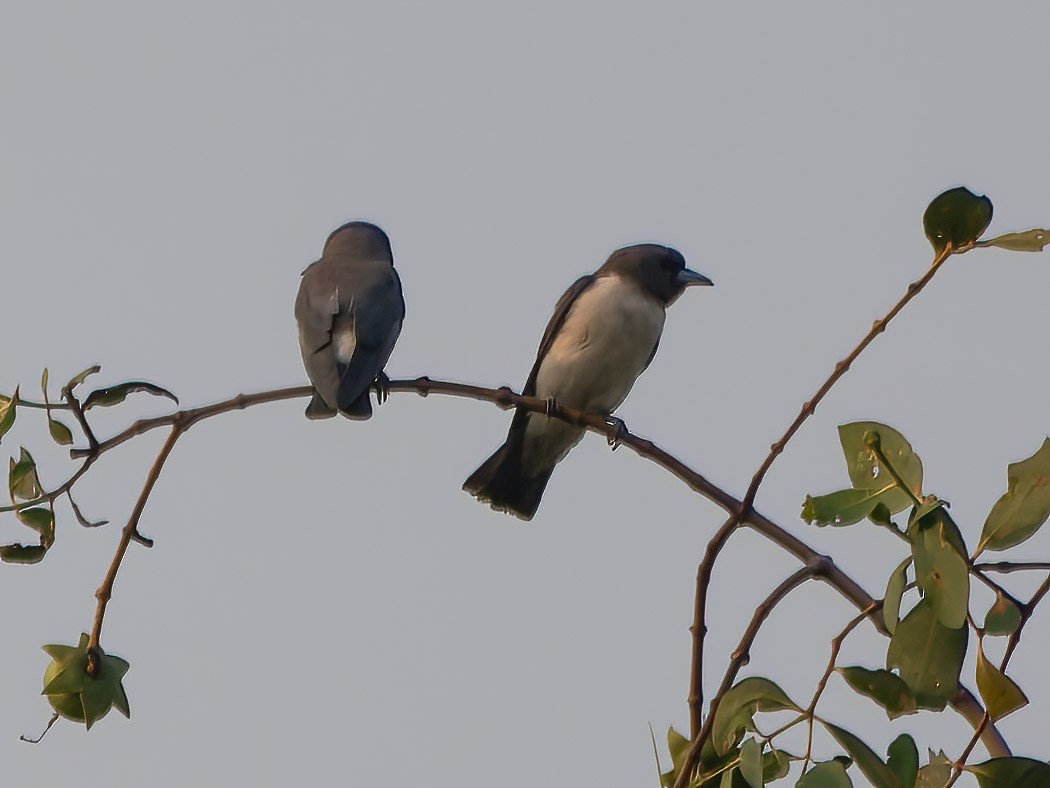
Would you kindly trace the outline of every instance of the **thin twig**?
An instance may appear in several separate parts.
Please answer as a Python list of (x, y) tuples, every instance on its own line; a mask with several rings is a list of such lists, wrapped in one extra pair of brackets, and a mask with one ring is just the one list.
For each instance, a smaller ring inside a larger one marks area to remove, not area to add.
[(1002, 562), (981, 562), (973, 564), (973, 569), (984, 572), (1005, 573), (1040, 570), (1043, 571), (1050, 570), (1050, 562), (1012, 562), (1004, 561)]
[(98, 649), (105, 615), (108, 603), (111, 598), (116, 575), (130, 543), (137, 533), (138, 524), (147, 501), (160, 474), (166, 460), (183, 431), (183, 427), (176, 422), (156, 458), (145, 481), (144, 486), (126, 525), (123, 529), (112, 561), (104, 579), (96, 593), (97, 606), (89, 642), (89, 649)]
[(70, 410), (80, 426), (89, 445), (88, 451), (92, 453), (97, 453), (99, 446), (98, 442), (86, 418), (80, 403), (76, 397), (69, 388), (63, 388), (62, 394)]
[(701, 751), (710, 734), (719, 705), (726, 692), (732, 687), (740, 671), (750, 660), (750, 650), (762, 625), (779, 602), (783, 600), (791, 591), (814, 577), (823, 576), (829, 568), (830, 560), (822, 556), (813, 562), (801, 567), (780, 583), (755, 610), (753, 616), (740, 641), (730, 657), (730, 662), (718, 692), (712, 700), (710, 709), (698, 735), (693, 738), (673, 788), (684, 788), (690, 784), (690, 776), (699, 761)]
[[(1008, 664), (1020, 640), (1023, 629), (1034, 613), (1036, 607), (1050, 590), (1050, 576), (1049, 574), (1027, 603), (1017, 603), (1021, 616), (1018, 626), (1010, 636), (1006, 650), (999, 666), (1000, 672), (1005, 673)], [(991, 720), (989, 713), (985, 711), (970, 740), (958, 759), (952, 764), (953, 774), (946, 787), (950, 788), (961, 776), (966, 762)]]
[(816, 688), (810, 704), (804, 712), (808, 727), (807, 738), (807, 745), (802, 770), (804, 774), (811, 757), (815, 710), (832, 673), (843, 643), (850, 633), (863, 621), (882, 607), (882, 602), (873, 602), (871, 606), (862, 611), (852, 619), (848, 623), (831, 642), (830, 656), (825, 671)]

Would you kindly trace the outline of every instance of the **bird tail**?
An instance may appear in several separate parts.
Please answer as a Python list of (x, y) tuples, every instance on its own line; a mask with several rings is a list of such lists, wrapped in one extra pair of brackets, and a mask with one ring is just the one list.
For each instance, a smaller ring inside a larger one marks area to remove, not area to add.
[(367, 420), (371, 418), (373, 412), (369, 396), (370, 391), (367, 387), (364, 392), (360, 393), (355, 399), (343, 398), (343, 392), (340, 388), (339, 397), (339, 412), (345, 417), (352, 420)]
[(487, 503), (495, 510), (508, 513), (527, 521), (531, 520), (537, 511), (544, 491), (553, 471), (553, 467), (534, 477), (526, 476), (521, 467), (521, 450), (511, 438), (475, 471), (463, 484), (463, 489), (481, 502)]

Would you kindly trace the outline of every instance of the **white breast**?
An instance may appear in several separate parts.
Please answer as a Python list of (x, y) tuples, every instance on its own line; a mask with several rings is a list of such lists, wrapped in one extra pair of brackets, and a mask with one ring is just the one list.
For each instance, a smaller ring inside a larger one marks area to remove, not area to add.
[[(610, 413), (623, 402), (649, 358), (662, 332), (665, 316), (664, 306), (631, 282), (611, 276), (600, 278), (578, 297), (543, 360), (537, 374), (536, 395), (541, 398), (553, 397), (562, 405), (587, 411)], [(560, 460), (582, 437), (582, 430), (533, 414), (526, 428), (524, 460), (528, 472)]]
[(537, 377), (537, 397), (556, 397), (564, 405), (580, 409), (610, 412), (622, 403), (647, 362), (662, 332), (665, 316), (663, 305), (632, 282), (613, 276), (599, 278), (576, 300), (541, 365)]

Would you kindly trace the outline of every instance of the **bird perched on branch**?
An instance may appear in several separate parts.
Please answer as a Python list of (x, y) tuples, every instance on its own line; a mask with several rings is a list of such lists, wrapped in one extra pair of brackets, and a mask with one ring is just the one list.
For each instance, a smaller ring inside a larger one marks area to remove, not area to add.
[[(579, 278), (561, 297), (543, 335), (536, 360), (521, 394), (552, 400), (559, 405), (609, 416), (623, 402), (633, 385), (655, 356), (665, 321), (665, 311), (689, 286), (714, 284), (710, 279), (686, 268), (682, 254), (674, 249), (652, 243), (619, 248), (596, 273)], [(568, 423), (519, 409), (515, 412), (506, 442), (467, 479), (462, 488), (494, 509), (532, 520), (554, 468), (582, 438), (584, 430)]]
[(295, 305), (295, 315), (298, 323), (300, 347), (305, 368), (315, 392), (305, 412), (309, 419), (329, 418), (339, 413), (349, 419), (365, 420), (371, 417), (370, 388), (378, 383), (377, 402), (385, 401), (389, 381), (383, 370), (399, 335), (405, 311), (400, 279), (394, 268), (389, 238), (378, 226), (355, 220), (343, 225), (328, 236), (320, 259), (304, 270)]

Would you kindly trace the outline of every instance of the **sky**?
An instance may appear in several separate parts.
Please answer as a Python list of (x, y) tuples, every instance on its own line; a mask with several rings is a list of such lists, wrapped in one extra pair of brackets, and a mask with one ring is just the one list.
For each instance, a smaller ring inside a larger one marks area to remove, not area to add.
[[(305, 381), (291, 312), (301, 270), (316, 258), (328, 233), (349, 218), (376, 221), (389, 233), (409, 312), (387, 372), (519, 388), (558, 295), (618, 246), (649, 240), (673, 245), (717, 286), (689, 291), (672, 306), (657, 357), (618, 412), (627, 424), (737, 495), (804, 400), (931, 260), (920, 217), (933, 195), (962, 183), (995, 203), (991, 234), (1049, 225), (1046, 3), (797, 3), (186, 2), (173, 5), (8, 1), (0, 34), (0, 391), (32, 394), (44, 366), (57, 382), (100, 362), (99, 385), (142, 378), (173, 390), (186, 407)], [(459, 485), (503, 439), (510, 414), (484, 403), (397, 393), (366, 423), (306, 421), (303, 400), (266, 405), (201, 423), (179, 441), (141, 520), (154, 549), (132, 545), (117, 580), (102, 645), (127, 660), (132, 720), (112, 714), (90, 731), (64, 721), (36, 748), (17, 739), (40, 732), (51, 711), (39, 692), (46, 643), (71, 642), (90, 627), (97, 588), (162, 436), (155, 432), (106, 455), (74, 489), (84, 514), (113, 524), (88, 532), (60, 505), (57, 542), (40, 566), (0, 568), (5, 636), (0, 654), (0, 763), (10, 784), (203, 785), (657, 785), (649, 729), (685, 728), (695, 566), (724, 513), (652, 464), (590, 435), (556, 470), (536, 519), (527, 525), (475, 503)], [(820, 531), (798, 518), (803, 497), (848, 485), (835, 426), (864, 418), (889, 423), (906, 434), (926, 465), (925, 488), (946, 500), (971, 545), (1006, 483), (1006, 465), (1033, 454), (1048, 431), (1044, 320), (1050, 273), (1048, 257), (983, 249), (952, 260), (830, 394), (770, 472), (757, 507), (838, 562), (878, 598), (903, 546), (874, 525)], [(826, 664), (830, 639), (854, 613), (829, 587), (813, 583), (793, 592), (761, 631), (747, 674), (770, 676), (804, 704)], [(711, 598), (709, 696), (756, 603), (797, 564), (753, 533), (736, 535), (716, 570)], [(955, 757), (970, 736), (959, 716), (922, 713), (893, 723), (833, 676), (820, 712), (882, 748), (902, 730)], [(1038, 610), (1010, 667), (1033, 703), (1000, 724), (1016, 753), (1044, 757), (1050, 608)], [(75, 467), (48, 438), (42, 415), (23, 411), (0, 451), (33, 450), (45, 485), (61, 483)], [(91, 418), (102, 437), (170, 405), (142, 395)], [(841, 664), (882, 665), (886, 642), (865, 625), (845, 645)], [(1018, 556), (1047, 560), (1050, 538), (1041, 533)], [(3, 542), (26, 537), (10, 515), (0, 522)], [(1025, 596), (1041, 578), (1013, 576), (1010, 586)]]

